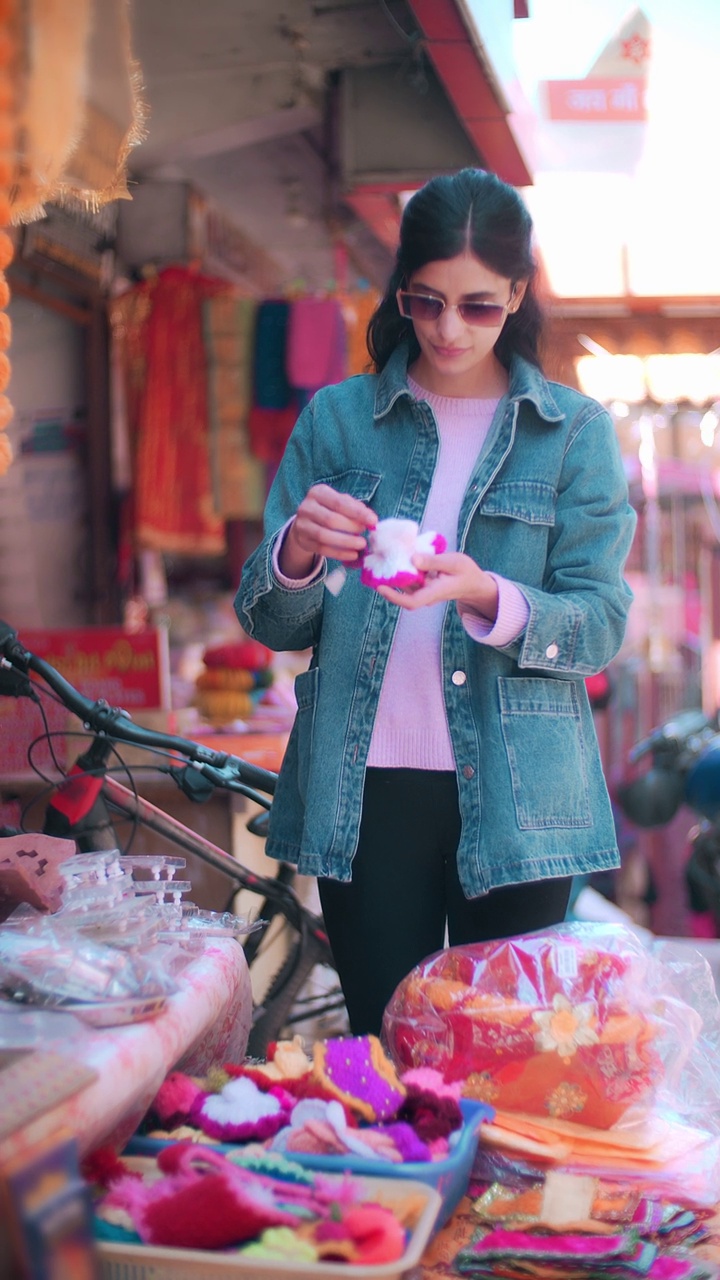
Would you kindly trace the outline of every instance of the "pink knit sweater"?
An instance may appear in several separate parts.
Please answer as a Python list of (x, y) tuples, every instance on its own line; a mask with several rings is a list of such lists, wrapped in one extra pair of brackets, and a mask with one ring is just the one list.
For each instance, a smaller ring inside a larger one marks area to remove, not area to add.
[[(374, 767), (404, 767), (428, 770), (454, 770), (455, 763), (447, 721), (442, 686), (441, 635), (446, 606), (439, 605), (416, 611), (401, 610), (385, 674), (367, 764)], [(410, 378), (409, 387), (416, 397), (430, 404), (437, 420), (440, 443), (438, 459), (423, 521), (423, 529), (445, 534), (448, 552), (457, 550), (457, 524), (462, 500), (480, 451), (485, 442), (498, 401), (439, 396), (426, 391)], [(523, 631), (529, 615), (528, 603), (517, 585), (494, 575), (499, 590), (498, 615), (494, 623), (471, 610), (458, 606), (464, 628), (475, 642), (495, 646), (507, 645)], [(281, 583), (292, 588), (306, 585), (319, 570), (303, 580), (290, 580), (279, 572), (277, 542), (274, 569)]]

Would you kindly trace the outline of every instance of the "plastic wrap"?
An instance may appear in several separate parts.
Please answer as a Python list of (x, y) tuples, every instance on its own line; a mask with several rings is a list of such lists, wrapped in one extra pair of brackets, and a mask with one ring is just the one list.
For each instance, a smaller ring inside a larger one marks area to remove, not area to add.
[(616, 1123), (630, 1107), (652, 1102), (661, 1091), (675, 1090), (702, 1031), (702, 1016), (680, 994), (676, 980), (630, 930), (620, 926), (571, 924), (515, 938), (448, 949), (426, 959), (399, 984), (385, 1012), (383, 1036), (389, 1054), (400, 1069), (423, 1065), (435, 1067), (449, 1080), (464, 1080), (463, 1093), (502, 1109), (557, 1118), (604, 1129)]

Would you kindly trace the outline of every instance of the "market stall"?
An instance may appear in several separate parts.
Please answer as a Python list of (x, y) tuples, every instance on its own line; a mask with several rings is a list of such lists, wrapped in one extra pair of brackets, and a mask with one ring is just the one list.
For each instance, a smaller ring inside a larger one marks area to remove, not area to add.
[[(563, 924), (533, 935), (446, 950), (417, 966), (399, 985), (386, 1009), (382, 1036), (342, 1036), (304, 1044), (298, 1036), (272, 1045), (266, 1060), (249, 1060), (231, 1040), (209, 1042), (202, 1057), (185, 1057), (142, 1100), (118, 1101), (118, 1112), (128, 1107), (122, 1126), (95, 1125), (93, 1142), (80, 1134), (88, 1248), (103, 1276), (268, 1275), (286, 1280), (308, 1275), (336, 1280), (348, 1275), (446, 1280), (459, 1276), (637, 1277), (712, 1280), (720, 1263), (720, 1142), (716, 1053), (720, 1008), (710, 970), (698, 954), (662, 940), (651, 946), (623, 926)], [(67, 1113), (76, 1133), (85, 1122), (82, 1108)], [(105, 1077), (108, 1054), (95, 1054), (93, 1065)], [(126, 1143), (131, 1118), (136, 1132)]]

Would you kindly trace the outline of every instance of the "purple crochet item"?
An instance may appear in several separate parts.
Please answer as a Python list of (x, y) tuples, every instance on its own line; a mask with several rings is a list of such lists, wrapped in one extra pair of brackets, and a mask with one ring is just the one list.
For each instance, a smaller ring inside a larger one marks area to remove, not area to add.
[(314, 1048), (314, 1073), (332, 1093), (359, 1115), (370, 1122), (393, 1119), (405, 1097), (405, 1090), (396, 1075), (393, 1065), (385, 1055), (377, 1037), (369, 1035), (362, 1037), (342, 1037), (316, 1044)]
[(403, 1163), (410, 1162), (429, 1162), (432, 1158), (432, 1153), (429, 1147), (417, 1135), (411, 1125), (401, 1121), (383, 1126), (383, 1131), (391, 1137), (402, 1157)]

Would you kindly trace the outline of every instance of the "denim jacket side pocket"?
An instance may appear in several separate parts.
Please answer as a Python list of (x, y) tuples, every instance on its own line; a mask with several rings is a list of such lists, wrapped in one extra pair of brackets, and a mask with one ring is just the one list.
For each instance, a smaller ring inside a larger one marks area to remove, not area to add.
[(511, 778), (513, 796), (518, 826), (524, 830), (590, 827), (592, 821), (581, 709), (574, 683), (545, 677), (499, 677), (498, 682), (501, 725)]
[(311, 667), (310, 669), (297, 675), (294, 684), (297, 706), (296, 728), (297, 732), (298, 789), (304, 804), (306, 799), (313, 745), (319, 678), (319, 671), (317, 667)]

